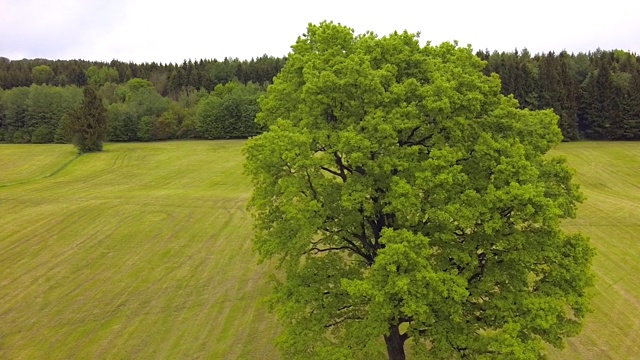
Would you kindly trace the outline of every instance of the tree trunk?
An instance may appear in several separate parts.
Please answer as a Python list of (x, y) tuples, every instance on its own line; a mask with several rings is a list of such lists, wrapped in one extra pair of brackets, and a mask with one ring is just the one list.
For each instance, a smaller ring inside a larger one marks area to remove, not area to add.
[(406, 336), (400, 334), (398, 325), (394, 325), (390, 327), (390, 331), (389, 335), (385, 335), (384, 337), (387, 349), (388, 355), (389, 360), (405, 360), (406, 358), (404, 348), (404, 343), (406, 339)]

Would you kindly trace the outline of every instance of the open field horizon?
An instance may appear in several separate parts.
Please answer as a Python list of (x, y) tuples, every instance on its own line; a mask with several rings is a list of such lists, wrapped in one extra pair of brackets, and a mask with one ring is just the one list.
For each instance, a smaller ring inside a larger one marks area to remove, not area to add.
[[(67, 358), (164, 358), (279, 359), (273, 343), (279, 327), (260, 299), (268, 293), (269, 264), (259, 264), (251, 248), (251, 222), (245, 208), (251, 189), (249, 180), (242, 173), (241, 141), (176, 141), (153, 143), (107, 143), (104, 152), (77, 157), (72, 145), (0, 145), (0, 339), (0, 359)], [(576, 142), (562, 144), (552, 153), (566, 155), (588, 200), (578, 210), (578, 218), (565, 222), (565, 229), (586, 233), (598, 252), (593, 264), (596, 275), (592, 312), (587, 318), (582, 334), (568, 341), (566, 350), (549, 350), (551, 359), (633, 359), (640, 351), (640, 278), (633, 276), (640, 271), (640, 142)]]

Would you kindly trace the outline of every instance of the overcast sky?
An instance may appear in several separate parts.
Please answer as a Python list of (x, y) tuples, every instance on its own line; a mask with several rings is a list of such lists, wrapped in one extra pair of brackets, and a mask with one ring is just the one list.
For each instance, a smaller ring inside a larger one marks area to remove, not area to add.
[(247, 0), (243, 1), (81, 0), (0, 0), (0, 55), (12, 59), (33, 58), (103, 60), (178, 62), (188, 59), (236, 57), (246, 59), (264, 54), (279, 56), (286, 55), (298, 36), (304, 32), (308, 23), (332, 20), (354, 28), (358, 34), (369, 29), (382, 36), (396, 30), (420, 31), (422, 41), (430, 40), (434, 43), (457, 40), (463, 45), (470, 44), (476, 49), (507, 51), (527, 47), (531, 52), (567, 50), (573, 52), (594, 50), (599, 47), (606, 50), (621, 49), (640, 53), (640, 2), (632, 0), (584, 1), (542, 0), (526, 1), (406, 1), (402, 0), (374, 1), (325, 0), (321, 1)]

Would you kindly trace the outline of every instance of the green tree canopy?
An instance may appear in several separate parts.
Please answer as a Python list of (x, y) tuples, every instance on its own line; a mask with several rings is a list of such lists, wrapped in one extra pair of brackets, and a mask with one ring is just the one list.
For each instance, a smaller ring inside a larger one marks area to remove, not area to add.
[(262, 92), (259, 86), (251, 83), (245, 85), (238, 82), (231, 82), (224, 85), (217, 85), (208, 97), (199, 102), (197, 109), (198, 130), (205, 137), (209, 139), (230, 138), (246, 138), (255, 135), (259, 133), (259, 128), (255, 122), (255, 118), (258, 111), (258, 98)]
[(38, 143), (43, 143), (52, 142), (57, 128), (62, 117), (70, 111), (79, 105), (82, 98), (82, 90), (74, 86), (67, 87), (41, 86), (33, 85), (30, 88), (30, 93), (27, 102), (27, 116), (28, 118), (27, 129), (32, 135), (31, 142)]
[(138, 116), (133, 109), (122, 103), (116, 103), (108, 106), (107, 110), (108, 126), (109, 129), (108, 134), (108, 139), (111, 141), (132, 141), (137, 140), (137, 134), (139, 122)]
[(121, 89), (124, 96), (124, 101), (137, 115), (140, 119), (145, 116), (157, 117), (169, 108), (169, 100), (158, 94), (150, 81), (137, 78), (133, 78)]
[(27, 142), (29, 136), (26, 134), (28, 122), (28, 100), (30, 93), (30, 88), (24, 87), (18, 87), (4, 92), (3, 98), (2, 98), (4, 113), (4, 119), (3, 128), (6, 140), (13, 142)]
[(91, 85), (101, 86), (109, 82), (116, 83), (119, 81), (119, 75), (117, 70), (113, 68), (109, 67), (104, 67), (98, 68), (97, 66), (93, 65), (86, 70), (86, 75), (88, 83)]
[(106, 139), (107, 133), (107, 113), (105, 108), (95, 86), (89, 85), (83, 91), (84, 97), (79, 108), (72, 112), (69, 117), (69, 133), (72, 134), (72, 140), (80, 153), (102, 151), (102, 142)]
[(355, 36), (352, 29), (331, 23), (312, 25), (296, 42), (286, 64), (260, 103), (259, 122), (270, 130), (246, 142), (246, 168), (255, 188), (250, 203), (255, 222), (255, 246), (262, 259), (278, 258), (284, 278), (276, 282), (272, 302), (285, 327), (278, 344), (289, 359), (322, 359), (379, 358), (384, 343), (389, 359), (404, 359), (407, 339), (419, 358), (489, 358), (529, 359), (542, 357), (546, 342), (560, 348), (564, 338), (578, 334), (588, 306), (584, 289), (591, 285), (590, 262), (594, 252), (582, 235), (565, 233), (560, 227), (561, 219), (574, 216), (577, 203), (583, 199), (564, 160), (546, 153), (562, 139), (557, 116), (551, 111), (519, 110), (516, 100), (501, 95), (499, 77), (482, 75), (484, 64), (470, 49), (451, 44), (420, 46), (416, 35), (405, 32), (378, 38), (373, 32)]
[[(113, 141), (154, 140), (163, 139), (168, 137), (167, 132), (171, 130), (171, 126), (167, 127), (166, 124), (156, 124), (160, 116), (169, 108), (170, 100), (157, 93), (153, 85), (150, 81), (138, 78), (130, 79), (125, 85), (122, 85), (104, 92), (108, 93), (113, 103), (108, 106), (109, 139)], [(153, 136), (157, 131), (153, 129), (159, 126), (161, 126), (160, 137)]]
[(52, 69), (47, 65), (41, 65), (35, 66), (32, 70), (32, 75), (33, 83), (39, 85), (46, 84), (50, 84), (54, 77), (54, 73)]
[(618, 100), (617, 96), (616, 86), (612, 78), (612, 74), (609, 61), (606, 56), (602, 56), (599, 60), (598, 69), (590, 73), (581, 88), (583, 101), (582, 118), (582, 123), (585, 133), (589, 138), (602, 140), (607, 139), (614, 139), (618, 138), (619, 122), (622, 120), (617, 117), (616, 107)]

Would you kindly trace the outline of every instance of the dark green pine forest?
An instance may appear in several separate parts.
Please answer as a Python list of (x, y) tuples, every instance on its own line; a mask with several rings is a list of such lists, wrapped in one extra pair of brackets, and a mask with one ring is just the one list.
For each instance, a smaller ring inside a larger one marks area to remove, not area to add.
[[(14, 60), (0, 58), (0, 141), (15, 143), (70, 143), (70, 116), (82, 103), (84, 86), (94, 85), (107, 111), (108, 130), (107, 141), (146, 141), (176, 139), (193, 139), (244, 138), (257, 134), (262, 130), (253, 121), (258, 110), (257, 100), (283, 66), (287, 59), (264, 55), (250, 60), (237, 59), (186, 61), (180, 64), (109, 62), (34, 59)], [(533, 55), (526, 50), (509, 52), (478, 51), (476, 55), (487, 62), (485, 75), (498, 74), (502, 82), (502, 93), (515, 96), (522, 108), (534, 110), (553, 109), (559, 117), (559, 125), (566, 141), (583, 139), (606, 140), (640, 140), (640, 55), (618, 50), (570, 54), (566, 52), (538, 54)]]

